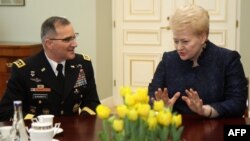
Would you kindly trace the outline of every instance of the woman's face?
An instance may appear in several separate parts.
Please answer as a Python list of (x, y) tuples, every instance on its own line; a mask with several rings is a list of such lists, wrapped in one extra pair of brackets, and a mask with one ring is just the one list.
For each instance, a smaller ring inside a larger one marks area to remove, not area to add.
[(175, 47), (179, 55), (182, 60), (187, 60), (196, 61), (198, 58), (202, 50), (204, 44), (207, 38), (207, 36), (205, 33), (201, 35), (197, 35), (193, 33), (191, 29), (187, 29), (185, 30), (179, 31), (173, 30), (173, 38)]

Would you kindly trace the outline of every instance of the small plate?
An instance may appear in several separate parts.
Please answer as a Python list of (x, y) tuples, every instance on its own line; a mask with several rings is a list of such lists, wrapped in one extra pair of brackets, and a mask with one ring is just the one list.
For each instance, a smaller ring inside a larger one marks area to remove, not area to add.
[(52, 141), (60, 141), (57, 139), (52, 139)]
[[(63, 129), (61, 128), (57, 128), (59, 129), (54, 128), (54, 130), (57, 130), (56, 134), (59, 134), (63, 132)], [(53, 141), (54, 141), (54, 140), (53, 139)]]

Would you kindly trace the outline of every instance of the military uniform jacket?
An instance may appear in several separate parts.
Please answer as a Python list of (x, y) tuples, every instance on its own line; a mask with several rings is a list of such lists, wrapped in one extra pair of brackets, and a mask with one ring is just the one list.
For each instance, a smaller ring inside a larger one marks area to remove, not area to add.
[(59, 84), (55, 74), (52, 69), (45, 55), (43, 49), (41, 52), (34, 56), (25, 60), (19, 60), (13, 63), (11, 77), (8, 82), (6, 91), (2, 100), (0, 103), (0, 120), (5, 120), (13, 116), (13, 100), (23, 100), (23, 109), (24, 115), (28, 113), (36, 115), (44, 114), (65, 115), (69, 115), (78, 114), (79, 108), (87, 107), (95, 111), (96, 106), (100, 103), (97, 93), (93, 69), (92, 64), (88, 56), (76, 54), (75, 58), (71, 60), (66, 60), (65, 67), (65, 78), (64, 91), (60, 90)]

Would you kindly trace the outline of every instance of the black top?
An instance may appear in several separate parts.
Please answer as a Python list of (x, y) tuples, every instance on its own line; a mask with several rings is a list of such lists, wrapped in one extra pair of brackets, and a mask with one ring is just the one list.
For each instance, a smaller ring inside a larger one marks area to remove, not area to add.
[[(192, 67), (193, 63), (191, 60), (185, 61), (181, 60), (177, 52), (178, 51), (164, 52), (162, 59), (157, 68), (152, 81), (149, 86), (149, 95), (154, 98), (154, 92), (159, 88), (167, 88), (169, 92), (169, 96), (172, 97), (177, 91), (181, 92), (181, 95), (186, 95), (185, 90), (192, 88), (197, 91), (204, 104), (208, 104), (212, 106), (219, 113), (219, 117), (238, 116), (242, 116), (246, 108), (247, 90), (247, 83), (241, 62), (240, 61), (240, 55), (236, 51), (232, 51), (224, 48), (218, 47), (207, 40), (205, 48), (198, 59), (199, 66), (195, 67)], [(188, 107), (184, 101), (180, 97), (174, 105), (173, 109), (181, 113), (189, 114), (193, 113)]]

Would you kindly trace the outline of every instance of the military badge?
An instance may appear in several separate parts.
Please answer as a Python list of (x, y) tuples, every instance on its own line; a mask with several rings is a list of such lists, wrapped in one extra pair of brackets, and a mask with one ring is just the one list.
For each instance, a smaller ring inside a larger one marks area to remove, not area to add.
[(39, 100), (38, 103), (41, 104), (42, 104), (42, 100)]
[(33, 94), (32, 97), (34, 99), (41, 99), (39, 100), (44, 99), (48, 99), (48, 94), (43, 94), (37, 93), (39, 94)]
[(79, 94), (79, 90), (77, 88), (74, 90), (74, 94)]
[(36, 112), (36, 107), (32, 106), (30, 106), (30, 110), (29, 111), (33, 114), (37, 113)]
[(35, 75), (35, 71), (30, 71), (30, 74), (33, 78)]
[(41, 70), (43, 73), (46, 69), (47, 68), (42, 68)]
[(75, 104), (72, 111), (75, 113), (76, 112), (78, 112), (80, 105), (79, 104)]
[(25, 66), (26, 65), (24, 61), (21, 59), (16, 60), (18, 61), (12, 62), (19, 68), (21, 68)]
[(82, 65), (80, 64), (77, 65), (78, 68), (82, 68)]
[(50, 112), (50, 110), (46, 108), (42, 110), (43, 112), (43, 114), (49, 114)]
[(35, 82), (38, 83), (42, 81), (41, 79), (37, 78), (30, 78), (30, 80)]
[(90, 57), (88, 55), (82, 54), (84, 59), (84, 60), (91, 61)]
[(74, 86), (74, 88), (86, 85), (87, 83), (87, 82), (84, 70), (82, 69), (81, 68), (76, 82)]
[(37, 85), (37, 88), (44, 88), (44, 85), (40, 84), (42, 85)]

